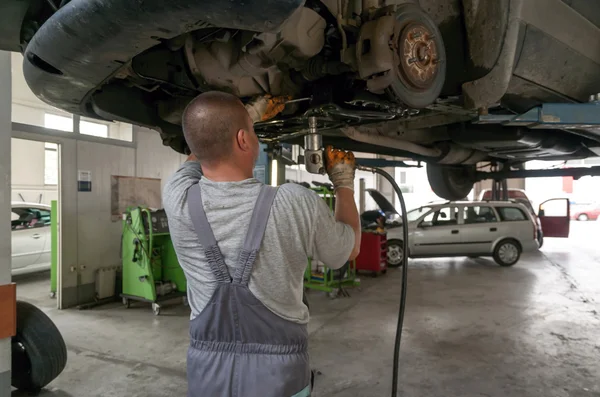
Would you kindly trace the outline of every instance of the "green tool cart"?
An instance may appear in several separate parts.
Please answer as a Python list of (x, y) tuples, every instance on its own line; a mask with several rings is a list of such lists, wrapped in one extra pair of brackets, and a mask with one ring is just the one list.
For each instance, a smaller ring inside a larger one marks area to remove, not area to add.
[[(360, 280), (357, 278), (355, 261), (351, 261), (341, 268), (336, 270), (330, 269), (326, 265), (318, 265), (313, 268), (313, 258), (308, 258), (308, 265), (305, 271), (304, 280), (304, 287), (310, 289), (320, 290), (328, 293), (330, 297), (336, 297), (339, 292), (343, 292), (343, 287), (352, 287), (360, 285)], [(335, 195), (333, 190), (325, 184), (317, 184), (312, 182), (318, 187), (311, 189), (324, 199), (333, 212), (335, 205)]]
[(166, 214), (164, 210), (152, 210), (141, 207), (131, 207), (123, 214), (122, 255), (123, 274), (122, 279), (122, 294), (123, 304), (128, 308), (132, 300), (151, 303), (154, 315), (160, 315), (160, 302), (178, 297), (182, 297), (185, 304), (187, 283), (185, 276), (179, 264), (170, 236)]

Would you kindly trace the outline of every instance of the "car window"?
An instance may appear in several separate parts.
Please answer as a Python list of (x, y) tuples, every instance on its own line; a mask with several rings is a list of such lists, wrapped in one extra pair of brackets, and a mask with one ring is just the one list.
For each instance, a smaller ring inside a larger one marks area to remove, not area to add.
[(558, 199), (554, 200), (550, 200), (542, 204), (541, 208), (544, 212), (544, 216), (549, 217), (566, 217), (568, 213), (568, 209), (566, 204), (566, 200)]
[[(417, 220), (420, 217), (428, 212), (433, 208), (429, 207), (421, 207), (407, 212), (407, 218), (409, 222), (413, 222)], [(433, 213), (429, 215), (433, 216)]]
[(39, 208), (13, 208), (11, 218), (11, 230), (18, 230), (39, 227), (50, 226), (51, 218), (51, 211)]
[(486, 206), (468, 206), (463, 209), (464, 213), (464, 224), (473, 224), (482, 223), (497, 222), (497, 218), (492, 207)]
[(424, 227), (439, 226), (458, 225), (458, 211), (457, 207), (443, 207), (438, 210), (431, 213), (426, 216), (423, 220), (420, 225)]
[(522, 204), (527, 208), (530, 213), (535, 215), (535, 212), (529, 200), (524, 198), (515, 198), (515, 201)]
[(524, 212), (520, 208), (512, 207), (497, 207), (500, 217), (502, 221), (523, 221), (528, 219)]

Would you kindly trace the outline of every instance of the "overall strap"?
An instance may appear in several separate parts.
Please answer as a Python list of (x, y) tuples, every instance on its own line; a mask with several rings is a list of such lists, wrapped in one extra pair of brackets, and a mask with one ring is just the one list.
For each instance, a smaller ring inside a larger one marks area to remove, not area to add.
[(272, 205), (277, 192), (277, 188), (267, 185), (263, 185), (256, 202), (247, 233), (242, 250), (239, 256), (237, 268), (233, 278), (233, 283), (244, 285), (248, 284), (255, 260), (263, 239)]
[(213, 274), (219, 283), (231, 283), (231, 278), (215, 237), (206, 215), (203, 205), (201, 193), (201, 189), (199, 184), (195, 184), (188, 189), (187, 196), (189, 211), (193, 225), (210, 267)]

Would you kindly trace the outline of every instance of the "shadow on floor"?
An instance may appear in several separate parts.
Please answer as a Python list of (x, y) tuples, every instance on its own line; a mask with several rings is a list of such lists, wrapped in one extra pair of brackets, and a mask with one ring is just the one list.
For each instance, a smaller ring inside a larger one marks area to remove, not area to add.
[(37, 393), (28, 392), (17, 390), (13, 390), (10, 397), (74, 397), (73, 395), (60, 390), (51, 391), (44, 389)]

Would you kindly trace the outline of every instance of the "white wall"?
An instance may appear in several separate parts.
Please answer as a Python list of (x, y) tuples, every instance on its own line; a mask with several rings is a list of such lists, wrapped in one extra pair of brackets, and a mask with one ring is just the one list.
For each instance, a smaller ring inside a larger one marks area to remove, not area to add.
[(113, 223), (111, 215), (111, 175), (135, 176), (135, 165), (134, 161), (135, 149), (82, 141), (78, 141), (76, 146), (77, 150), (77, 170), (91, 171), (92, 187), (91, 192), (77, 192), (77, 228), (78, 264), (80, 268), (80, 284), (89, 284), (95, 282), (95, 270), (102, 267), (112, 266), (120, 264), (119, 248), (121, 231), (122, 226), (120, 221)]
[[(121, 221), (113, 221), (111, 215), (111, 175), (159, 178), (164, 182), (178, 168), (185, 158), (168, 147), (163, 146), (159, 134), (155, 131), (135, 127), (137, 138), (137, 149), (81, 141), (77, 141), (76, 170), (92, 171), (92, 192), (77, 192), (77, 231), (78, 261), (80, 273), (80, 285), (93, 283), (96, 269), (120, 264), (120, 239), (122, 226)], [(64, 163), (63, 166), (72, 167)]]
[(176, 171), (181, 164), (186, 160), (187, 156), (177, 153), (169, 147), (163, 145), (159, 134), (157, 131), (135, 126), (134, 128), (136, 135), (137, 142), (136, 163), (136, 177), (159, 178), (163, 181), (162, 187), (167, 178)]

